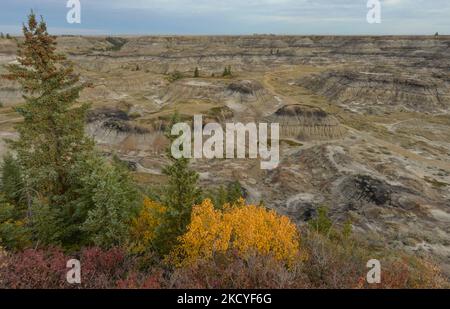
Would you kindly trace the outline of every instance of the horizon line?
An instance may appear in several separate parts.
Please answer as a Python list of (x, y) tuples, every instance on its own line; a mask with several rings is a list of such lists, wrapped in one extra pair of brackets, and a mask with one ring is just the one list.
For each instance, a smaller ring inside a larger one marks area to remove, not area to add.
[[(437, 37), (450, 37), (450, 34), (443, 34), (439, 33), (431, 34), (331, 34), (333, 33), (325, 34), (281, 34), (265, 33), (243, 34), (174, 34), (168, 33), (150, 34), (152, 33), (142, 34), (137, 33), (119, 34), (116, 33), (112, 34), (105, 33), (91, 34), (88, 33), (84, 34), (77, 34), (65, 33), (53, 34), (49, 30), (49, 35), (60, 37), (66, 36), (67, 37), (101, 37), (105, 36), (114, 37), (143, 37), (147, 36), (152, 37), (241, 37), (264, 36), (287, 37)], [(20, 37), (24, 37), (23, 34), (18, 34), (3, 32), (0, 28), (0, 33), (7, 34), (14, 38)]]

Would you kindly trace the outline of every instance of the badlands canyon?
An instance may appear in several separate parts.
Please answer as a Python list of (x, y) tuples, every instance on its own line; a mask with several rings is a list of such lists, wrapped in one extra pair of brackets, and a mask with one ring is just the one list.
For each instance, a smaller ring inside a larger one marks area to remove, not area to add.
[[(184, 121), (192, 121), (193, 116), (201, 113), (205, 122), (263, 122), (280, 124), (280, 164), (275, 170), (261, 170), (259, 160), (212, 160), (200, 159), (191, 161), (205, 185), (215, 187), (239, 180), (248, 201), (264, 204), (288, 216), (300, 225), (316, 215), (319, 206), (327, 206), (336, 225), (351, 219), (356, 233), (375, 246), (404, 250), (417, 255), (429, 254), (437, 259), (446, 273), (450, 274), (450, 36), (424, 37), (358, 37), (253, 35), (249, 36), (174, 37), (168, 36), (110, 37), (63, 36), (58, 38), (58, 46), (76, 65), (76, 70), (91, 86), (83, 91), (81, 101), (91, 103), (91, 109), (87, 120), (87, 134), (94, 137), (100, 150), (107, 156), (117, 154), (129, 167), (137, 181), (146, 187), (166, 181), (160, 169), (168, 162), (164, 151), (168, 145), (164, 132), (175, 111)], [(4, 140), (17, 136), (13, 125), (22, 120), (13, 108), (24, 100), (17, 84), (2, 79), (0, 86), (0, 156), (7, 151)], [(17, 41), (13, 39), (0, 39), (0, 65), (11, 63), (16, 59)], [(2, 65), (0, 74), (6, 72)]]

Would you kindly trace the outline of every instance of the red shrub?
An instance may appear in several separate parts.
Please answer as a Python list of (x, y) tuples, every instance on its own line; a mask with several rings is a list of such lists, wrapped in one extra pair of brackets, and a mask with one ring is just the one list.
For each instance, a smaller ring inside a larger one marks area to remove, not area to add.
[(361, 278), (358, 288), (398, 289), (403, 289), (407, 288), (412, 289), (424, 289), (449, 288), (449, 283), (448, 278), (445, 278), (438, 266), (426, 259), (419, 259), (411, 256), (401, 255), (401, 256), (384, 262), (381, 275), (381, 284), (368, 285), (364, 278)]
[[(192, 265), (165, 272), (160, 261), (148, 255), (138, 258), (127, 256), (124, 250), (119, 248), (104, 250), (95, 247), (83, 249), (78, 255), (66, 255), (58, 247), (41, 250), (28, 249), (18, 253), (8, 253), (0, 252), (0, 288), (101, 288), (151, 289), (168, 288), (229, 288), (234, 289), (277, 288), (437, 288), (448, 287), (448, 281), (442, 275), (438, 267), (425, 260), (405, 255), (386, 255), (380, 261), (382, 265), (382, 284), (368, 285), (366, 279), (367, 269), (366, 264), (372, 253), (358, 246), (342, 245), (317, 235), (310, 235), (304, 238), (303, 245), (308, 254), (308, 258), (288, 267), (284, 263), (265, 255), (251, 254), (245, 259), (231, 251), (214, 255), (211, 259), (199, 261)], [(67, 269), (66, 262), (74, 257), (81, 261), (81, 285), (69, 285), (66, 280)]]
[(163, 271), (157, 271), (153, 274), (148, 276), (138, 273), (134, 272), (129, 275), (125, 280), (117, 280), (117, 288), (122, 289), (160, 289), (165, 287), (165, 281), (163, 277)]
[(82, 250), (79, 259), (81, 263), (81, 285), (70, 285), (66, 280), (67, 269), (66, 264), (70, 259), (77, 258), (75, 255), (65, 255), (61, 250), (56, 248), (42, 249), (37, 250), (33, 249), (27, 249), (22, 252), (7, 254), (0, 258), (0, 287), (17, 289), (24, 288), (41, 288), (45, 289), (60, 288), (116, 288), (118, 280), (125, 278), (132, 266), (132, 260), (126, 261), (124, 250), (117, 248), (105, 251), (95, 247)]
[(81, 263), (81, 268), (82, 288), (114, 288), (116, 285), (116, 281), (126, 276), (130, 267), (125, 258), (125, 251), (119, 248), (115, 248), (105, 251), (97, 247), (85, 248), (81, 253), (80, 261)]
[(306, 288), (310, 286), (307, 278), (301, 271), (301, 264), (295, 265), (291, 268), (287, 268), (284, 263), (266, 255), (255, 254), (251, 254), (245, 259), (241, 258), (235, 253), (230, 251), (224, 254), (216, 254), (212, 259), (200, 261), (194, 265), (176, 269), (173, 273), (169, 281), (170, 288), (179, 288), (236, 289), (277, 289)]
[(69, 260), (62, 251), (56, 248), (50, 248), (46, 250), (38, 250), (28, 249), (22, 252), (4, 257), (4, 267), (0, 269), (0, 274), (2, 287), (15, 289), (20, 288), (42, 288), (47, 289), (68, 287), (66, 280), (66, 262)]

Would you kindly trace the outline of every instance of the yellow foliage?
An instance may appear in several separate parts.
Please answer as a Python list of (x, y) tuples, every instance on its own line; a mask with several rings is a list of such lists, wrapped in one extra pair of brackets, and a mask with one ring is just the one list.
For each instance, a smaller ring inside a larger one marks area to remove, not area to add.
[(245, 201), (242, 199), (234, 205), (225, 205), (223, 211), (214, 209), (213, 203), (209, 200), (204, 201), (199, 205), (194, 207), (191, 222), (186, 233), (179, 238), (180, 246), (173, 252), (172, 257), (174, 262), (181, 265), (194, 263), (199, 259), (211, 258), (214, 252), (224, 252), (230, 249), (235, 250), (240, 256), (245, 258), (248, 253), (255, 251), (261, 254), (273, 255), (277, 259), (289, 264), (299, 257), (299, 234), (296, 227), (287, 217), (279, 215), (272, 210), (267, 210), (263, 207), (252, 205), (245, 205)]
[(144, 198), (143, 206), (138, 216), (132, 220), (131, 232), (131, 236), (132, 242), (129, 250), (133, 253), (142, 253), (146, 251), (151, 244), (155, 236), (155, 231), (157, 227), (161, 224), (166, 208), (162, 205), (149, 199), (150, 198)]
[(209, 200), (205, 200), (202, 204), (193, 208), (191, 220), (188, 230), (180, 239), (181, 247), (176, 249), (184, 249), (187, 259), (195, 259), (198, 257), (210, 258), (215, 251), (226, 251), (229, 246), (229, 242), (231, 235), (232, 227), (228, 222), (224, 222), (223, 217), (221, 212), (214, 209), (213, 203)]

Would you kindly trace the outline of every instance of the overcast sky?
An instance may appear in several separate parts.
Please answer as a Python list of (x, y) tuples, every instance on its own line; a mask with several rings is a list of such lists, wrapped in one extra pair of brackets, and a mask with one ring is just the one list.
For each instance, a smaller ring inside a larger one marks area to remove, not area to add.
[(367, 11), (367, 0), (81, 0), (81, 24), (68, 24), (65, 18), (69, 10), (66, 6), (68, 0), (0, 0), (0, 31), (16, 34), (20, 33), (20, 27), (30, 9), (45, 17), (51, 32), (56, 34), (234, 34), (272, 33), (277, 34), (329, 34), (346, 35), (369, 34), (433, 34), (437, 32), (450, 35), (450, 0), (381, 0), (382, 16), (382, 24), (369, 24), (366, 19)]

